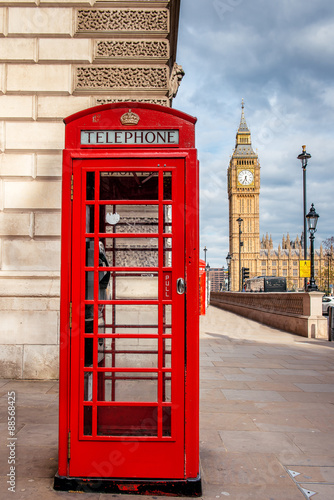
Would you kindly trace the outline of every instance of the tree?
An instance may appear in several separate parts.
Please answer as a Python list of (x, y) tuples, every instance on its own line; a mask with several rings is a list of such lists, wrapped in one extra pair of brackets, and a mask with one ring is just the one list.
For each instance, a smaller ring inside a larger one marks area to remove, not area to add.
[(330, 285), (334, 283), (334, 238), (333, 236), (323, 240), (322, 244), (324, 251), (326, 262), (325, 266), (320, 270), (320, 275), (322, 282), (326, 284), (324, 287), (328, 295), (331, 291)]
[(331, 252), (329, 253), (333, 254), (334, 240), (334, 236), (328, 238), (324, 240), (323, 239), (322, 245), (326, 253)]

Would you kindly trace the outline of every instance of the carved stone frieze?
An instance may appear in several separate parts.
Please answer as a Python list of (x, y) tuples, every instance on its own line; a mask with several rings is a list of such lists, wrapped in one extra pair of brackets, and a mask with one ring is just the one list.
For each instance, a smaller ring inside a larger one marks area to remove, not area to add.
[(136, 102), (149, 103), (156, 104), (169, 107), (169, 99), (166, 98), (162, 99), (148, 99), (128, 97), (124, 97), (120, 98), (97, 98), (95, 99), (96, 105), (100, 105), (112, 103), (123, 102)]
[(119, 31), (125, 31), (136, 32), (141, 31), (168, 32), (168, 11), (165, 9), (81, 9), (77, 11), (77, 32), (96, 32)]
[(159, 58), (169, 58), (169, 43), (165, 40), (147, 40), (149, 41), (141, 40), (99, 40), (96, 44), (96, 57), (103, 58), (136, 58), (140, 57)]
[(168, 67), (139, 67), (135, 66), (131, 67), (105, 66), (85, 66), (76, 68), (76, 89), (80, 90), (91, 89), (99, 89), (103, 90), (114, 89), (168, 89)]

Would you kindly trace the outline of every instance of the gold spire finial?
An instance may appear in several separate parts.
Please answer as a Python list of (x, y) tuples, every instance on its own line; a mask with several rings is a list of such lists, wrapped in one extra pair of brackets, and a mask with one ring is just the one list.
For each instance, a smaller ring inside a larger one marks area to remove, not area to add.
[(242, 102), (241, 105), (243, 111), (244, 108), (244, 100), (242, 97)]

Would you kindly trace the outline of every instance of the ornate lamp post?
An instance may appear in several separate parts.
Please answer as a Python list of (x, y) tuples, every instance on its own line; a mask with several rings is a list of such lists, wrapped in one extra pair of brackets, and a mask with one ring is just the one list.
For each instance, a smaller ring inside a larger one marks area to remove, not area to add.
[(312, 202), (311, 208), (309, 212), (306, 216), (307, 221), (308, 225), (308, 229), (310, 233), (310, 239), (311, 247), (310, 245), (311, 261), (311, 276), (310, 283), (308, 287), (308, 291), (316, 291), (319, 289), (315, 283), (314, 274), (314, 238), (315, 240), (314, 234), (316, 231), (317, 222), (319, 217), (314, 208), (314, 204)]
[(205, 265), (207, 261), (206, 260), (206, 256), (207, 250), (206, 245), (203, 250), (204, 252), (205, 260), (204, 258), (205, 261)]
[(230, 291), (230, 267), (232, 258), (229, 252), (226, 257), (227, 264), (228, 270), (228, 286), (227, 291)]
[[(297, 159), (301, 160), (303, 173), (303, 229), (304, 233), (303, 236), (304, 256), (304, 260), (307, 260), (307, 242), (306, 219), (306, 168), (308, 161), (312, 156), (306, 152), (306, 147), (304, 144), (302, 147), (302, 153), (298, 155)], [(304, 289), (306, 290), (307, 283), (307, 279), (305, 277), (304, 284)]]
[(242, 280), (241, 261), (241, 249), (243, 245), (243, 243), (241, 240), (241, 233), (242, 235), (241, 225), (243, 221), (243, 220), (239, 215), (239, 217), (237, 220), (237, 221), (239, 225), (239, 292), (243, 291), (242, 290)]

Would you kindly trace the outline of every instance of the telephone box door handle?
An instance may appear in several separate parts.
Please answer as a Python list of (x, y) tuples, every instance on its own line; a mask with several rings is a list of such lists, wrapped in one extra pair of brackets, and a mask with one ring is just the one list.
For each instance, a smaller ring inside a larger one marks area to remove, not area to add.
[(185, 282), (183, 278), (179, 278), (178, 280), (177, 278), (177, 293), (181, 295), (184, 294), (185, 290)]

